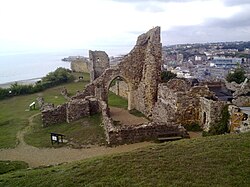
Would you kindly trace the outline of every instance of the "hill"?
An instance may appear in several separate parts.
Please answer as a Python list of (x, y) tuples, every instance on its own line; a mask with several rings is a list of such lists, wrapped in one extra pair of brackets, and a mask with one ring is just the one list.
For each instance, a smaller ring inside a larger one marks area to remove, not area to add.
[(0, 175), (0, 186), (249, 186), (250, 182), (250, 132), (244, 134), (224, 135), (201, 138), (190, 140), (182, 140), (173, 142), (169, 142), (127, 153), (113, 155), (113, 156), (100, 157), (62, 165), (43, 168), (21, 170), (14, 172)]

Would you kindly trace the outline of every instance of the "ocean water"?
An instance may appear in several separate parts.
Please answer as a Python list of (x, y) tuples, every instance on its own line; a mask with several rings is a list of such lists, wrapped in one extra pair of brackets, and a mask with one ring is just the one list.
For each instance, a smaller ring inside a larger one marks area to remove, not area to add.
[(62, 58), (70, 56), (75, 56), (77, 55), (86, 56), (87, 51), (82, 50), (78, 49), (76, 50), (60, 51), (38, 52), (27, 53), (1, 54), (0, 52), (0, 84), (24, 80), (34, 79), (43, 77), (50, 72), (54, 71), (59, 67), (70, 68), (70, 62), (65, 62), (61, 61)]

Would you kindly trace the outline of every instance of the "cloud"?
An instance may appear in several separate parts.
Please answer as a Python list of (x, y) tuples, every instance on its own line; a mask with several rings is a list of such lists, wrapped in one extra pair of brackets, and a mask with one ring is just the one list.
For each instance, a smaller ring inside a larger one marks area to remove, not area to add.
[(136, 3), (140, 2), (138, 3), (143, 2), (141, 3), (150, 2), (160, 2), (164, 3), (175, 2), (183, 2), (198, 1), (196, 0), (111, 0), (114, 1), (119, 2), (132, 3)]
[(164, 45), (180, 43), (202, 43), (209, 42), (232, 41), (250, 41), (250, 25), (249, 21), (250, 13), (246, 11), (244, 13), (240, 13), (231, 18), (223, 19), (208, 19), (202, 24), (194, 26), (183, 26), (175, 27), (171, 29), (163, 31), (162, 36), (163, 43)]
[(217, 27), (228, 28), (232, 28), (249, 27), (250, 25), (250, 4), (248, 5), (243, 6), (245, 7), (241, 7), (241, 11), (240, 11), (233, 16), (226, 19), (214, 19), (208, 20), (204, 23), (207, 23), (205, 24), (211, 27)]
[(250, 4), (250, 1), (248, 0), (223, 0), (223, 3), (227, 6), (236, 6)]

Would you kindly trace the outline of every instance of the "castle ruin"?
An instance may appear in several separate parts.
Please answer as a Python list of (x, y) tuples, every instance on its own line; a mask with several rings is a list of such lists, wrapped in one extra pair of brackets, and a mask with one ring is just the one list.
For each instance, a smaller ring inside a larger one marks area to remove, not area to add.
[[(166, 83), (160, 83), (160, 77), (162, 61), (162, 46), (160, 38), (160, 27), (156, 27), (139, 36), (134, 47), (121, 61), (116, 67), (109, 68), (109, 59), (106, 53), (102, 51), (89, 51), (91, 81), (82, 92), (78, 93), (74, 96), (65, 104), (42, 111), (42, 118), (44, 126), (46, 126), (66, 121), (70, 122), (92, 114), (98, 113), (102, 113), (102, 119), (108, 144), (113, 145), (150, 140), (165, 136), (166, 137), (179, 136), (184, 138), (189, 136), (186, 130), (182, 125), (187, 126), (193, 124), (199, 124), (205, 130), (209, 130), (209, 126), (220, 119), (220, 113), (222, 109), (227, 103), (231, 96), (220, 99), (220, 96), (215, 94), (217, 87), (224, 88), (223, 86), (217, 85), (213, 87), (206, 85), (195, 85), (188, 80), (174, 79)], [(126, 85), (126, 94), (128, 101), (128, 110), (135, 109), (141, 112), (152, 121), (132, 126), (128, 123), (121, 126), (115, 126), (110, 114), (108, 103), (108, 93), (112, 81), (118, 78), (123, 80)]]

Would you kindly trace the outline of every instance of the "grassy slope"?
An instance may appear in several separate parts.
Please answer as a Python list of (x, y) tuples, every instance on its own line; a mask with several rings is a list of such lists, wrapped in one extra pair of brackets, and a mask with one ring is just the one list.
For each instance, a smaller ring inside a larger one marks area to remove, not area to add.
[(250, 132), (245, 134), (216, 136), (190, 140), (182, 140), (174, 142), (170, 142), (128, 153), (92, 159), (48, 168), (18, 171), (13, 173), (4, 174), (0, 176), (0, 186), (86, 186), (178, 186), (249, 186), (250, 182), (250, 143)]
[(0, 148), (11, 148), (15, 147), (17, 143), (16, 140), (16, 133), (23, 128), (28, 125), (28, 118), (33, 115), (39, 112), (39, 110), (31, 111), (24, 111), (29, 109), (29, 104), (35, 100), (39, 96), (44, 97), (45, 102), (50, 102), (56, 104), (56, 105), (64, 103), (65, 101), (64, 97), (60, 93), (64, 85), (68, 90), (71, 95), (77, 92), (75, 90), (83, 90), (84, 86), (89, 82), (89, 76), (86, 74), (84, 74), (84, 82), (72, 83), (66, 84), (51, 88), (39, 93), (28, 95), (23, 96), (19, 96), (4, 100), (0, 101)]
[[(101, 118), (100, 114), (97, 114), (92, 116), (83, 118), (77, 121), (70, 123), (71, 124), (65, 123), (50, 126), (45, 128), (42, 127), (41, 116), (37, 116), (34, 120), (34, 125), (31, 131), (32, 132), (27, 133), (25, 137), (25, 141), (26, 143), (36, 147), (54, 147), (58, 145), (56, 144), (52, 145), (50, 139), (50, 133), (53, 132), (64, 134), (66, 139), (74, 142), (75, 147), (79, 147), (79, 145), (83, 145), (96, 144), (101, 145), (105, 144), (105, 137), (103, 127), (100, 126), (101, 122)], [(60, 146), (63, 144), (59, 144)]]
[(6, 173), (9, 172), (18, 170), (23, 169), (24, 169), (28, 168), (28, 164), (22, 161), (0, 161), (0, 174)]

